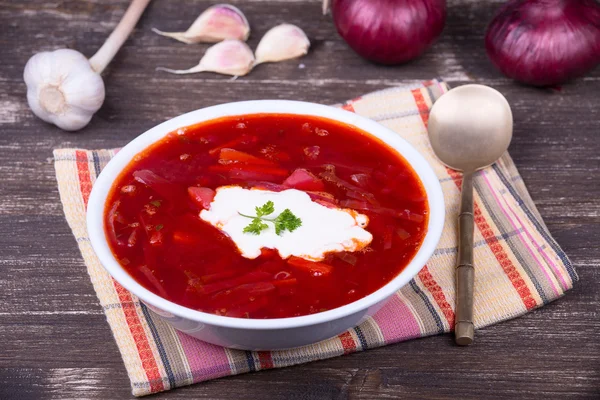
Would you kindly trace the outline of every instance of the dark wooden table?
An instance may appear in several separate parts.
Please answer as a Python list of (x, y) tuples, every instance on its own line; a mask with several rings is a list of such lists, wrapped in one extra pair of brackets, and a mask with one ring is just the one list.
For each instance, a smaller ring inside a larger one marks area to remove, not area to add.
[(301, 60), (260, 66), (248, 76), (235, 80), (212, 74), (177, 77), (154, 71), (156, 66), (187, 67), (197, 64), (206, 46), (181, 44), (153, 34), (150, 27), (179, 31), (212, 2), (204, 0), (153, 1), (131, 38), (104, 74), (108, 94), (103, 107), (84, 131), (68, 134), (33, 117), (26, 103), (22, 73), (26, 61), (34, 52), (68, 46), (90, 56), (102, 43), (128, 4), (128, 0), (0, 1), (0, 399), (109, 399), (130, 397), (129, 380), (60, 205), (51, 157), (53, 147), (103, 148), (120, 146), (155, 124), (185, 112), (210, 105), (237, 100), (275, 98), (335, 103), (367, 92), (407, 82), (441, 76), (453, 85), (475, 82), (491, 85), (506, 95), (514, 110), (515, 132), (510, 151), (553, 235), (575, 263), (581, 281), (562, 299), (524, 317), (479, 331), (475, 346), (457, 349), (448, 335), (416, 340), (339, 358), (294, 367), (224, 378), (155, 396), (162, 398), (267, 398), (271, 399), (454, 398), (600, 398), (600, 255), (598, 243), (600, 236), (600, 69), (557, 90), (528, 88), (502, 77), (487, 60), (483, 47), (483, 31), (500, 1), (450, 0), (447, 25), (441, 40), (419, 60), (397, 67), (374, 66), (355, 55), (336, 34), (329, 17), (320, 16), (319, 0), (234, 1), (247, 15), (254, 29), (249, 44), (254, 48), (265, 30), (283, 21), (303, 26), (313, 44), (310, 54)]

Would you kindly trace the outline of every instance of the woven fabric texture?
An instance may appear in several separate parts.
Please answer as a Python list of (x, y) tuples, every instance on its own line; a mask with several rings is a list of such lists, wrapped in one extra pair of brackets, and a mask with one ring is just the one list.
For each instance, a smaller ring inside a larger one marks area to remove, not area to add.
[[(205, 343), (173, 329), (134, 296), (121, 287), (103, 268), (91, 247), (86, 229), (85, 216), (88, 197), (97, 176), (117, 150), (58, 149), (54, 151), (57, 180), (65, 215), (78, 244), (94, 287), (126, 366), (134, 395), (141, 396), (224, 376), (271, 368), (278, 368), (370, 349), (410, 339), (449, 332), (453, 329), (455, 302), (454, 270), (457, 252), (457, 219), (460, 195), (461, 176), (441, 164), (434, 156), (427, 137), (427, 120), (432, 103), (449, 89), (444, 82), (433, 80), (414, 85), (387, 89), (365, 95), (347, 102), (340, 107), (372, 119), (388, 127), (408, 141), (429, 161), (440, 181), (445, 197), (446, 217), (444, 230), (436, 251), (427, 264), (411, 282), (400, 290), (377, 314), (361, 325), (323, 342), (291, 350), (267, 352), (252, 352), (227, 349)], [(480, 328), (522, 315), (563, 295), (578, 278), (567, 257), (550, 235), (509, 155), (505, 154), (497, 163), (475, 174), (474, 212), (475, 218), (474, 257), (476, 268), (474, 310), (476, 328)]]

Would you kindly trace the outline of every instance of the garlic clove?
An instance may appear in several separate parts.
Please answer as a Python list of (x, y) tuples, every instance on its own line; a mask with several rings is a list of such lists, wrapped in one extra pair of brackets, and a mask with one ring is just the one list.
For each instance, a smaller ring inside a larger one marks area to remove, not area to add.
[(186, 32), (164, 32), (154, 28), (151, 30), (160, 35), (170, 37), (179, 41), (190, 44), (197, 43), (214, 43), (229, 39), (236, 39), (244, 41), (249, 37), (250, 31), (249, 23), (244, 14), (237, 7), (227, 4), (217, 4), (206, 9), (193, 23)]
[(27, 94), (28, 104), (36, 116), (45, 121), (54, 124), (63, 130), (74, 131), (83, 128), (91, 119), (93, 115), (102, 105), (105, 95), (104, 83), (100, 75), (93, 70), (87, 58), (77, 51), (69, 49), (60, 49), (52, 52), (41, 52), (31, 57), (27, 63), (24, 72), (24, 79), (27, 86)]
[(156, 69), (175, 74), (187, 74), (199, 72), (213, 72), (221, 74), (236, 76), (243, 76), (250, 72), (255, 62), (254, 56), (247, 44), (239, 40), (226, 40), (209, 47), (198, 65), (187, 70), (175, 70), (160, 67)]
[(281, 24), (270, 29), (262, 38), (259, 43), (255, 52), (256, 61), (255, 65), (267, 62), (276, 62), (296, 58), (306, 54), (310, 46), (310, 42), (303, 30), (296, 26), (291, 24)]
[(105, 88), (101, 76), (94, 71), (87, 68), (87, 65), (82, 64), (75, 68), (63, 81), (61, 87), (63, 94), (72, 108), (94, 114), (101, 106), (105, 97)]
[(330, 0), (323, 0), (322, 3), (322, 14), (325, 15), (327, 14), (330, 8)]

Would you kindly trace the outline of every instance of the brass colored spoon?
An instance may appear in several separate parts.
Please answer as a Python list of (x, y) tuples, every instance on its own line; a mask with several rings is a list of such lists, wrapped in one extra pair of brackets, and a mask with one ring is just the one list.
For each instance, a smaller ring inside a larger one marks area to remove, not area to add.
[(473, 176), (476, 171), (492, 164), (506, 151), (512, 138), (513, 120), (510, 106), (502, 94), (492, 88), (482, 85), (471, 84), (458, 87), (449, 91), (437, 100), (431, 110), (428, 125), (428, 132), (432, 148), (441, 162), (453, 169), (462, 171), (463, 175), (461, 202), (459, 218), (459, 234), (458, 257), (456, 271), (456, 299), (455, 340), (458, 345), (470, 345), (474, 339), (473, 310), (473, 292), (474, 280), (473, 247), (474, 224), (473, 211)]

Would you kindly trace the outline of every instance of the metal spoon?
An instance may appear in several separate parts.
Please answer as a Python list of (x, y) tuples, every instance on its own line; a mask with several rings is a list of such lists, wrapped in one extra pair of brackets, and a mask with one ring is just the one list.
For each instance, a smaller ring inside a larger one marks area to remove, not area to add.
[(474, 222), (473, 213), (473, 176), (476, 171), (492, 164), (506, 151), (512, 138), (513, 120), (510, 107), (504, 96), (490, 87), (472, 84), (458, 87), (449, 91), (437, 100), (431, 110), (428, 125), (428, 132), (432, 148), (441, 162), (453, 169), (462, 171), (463, 175), (461, 202), (459, 218), (459, 234), (458, 257), (456, 271), (456, 296), (455, 341), (458, 345), (470, 345), (474, 338), (473, 311), (473, 290), (474, 280), (473, 247)]

